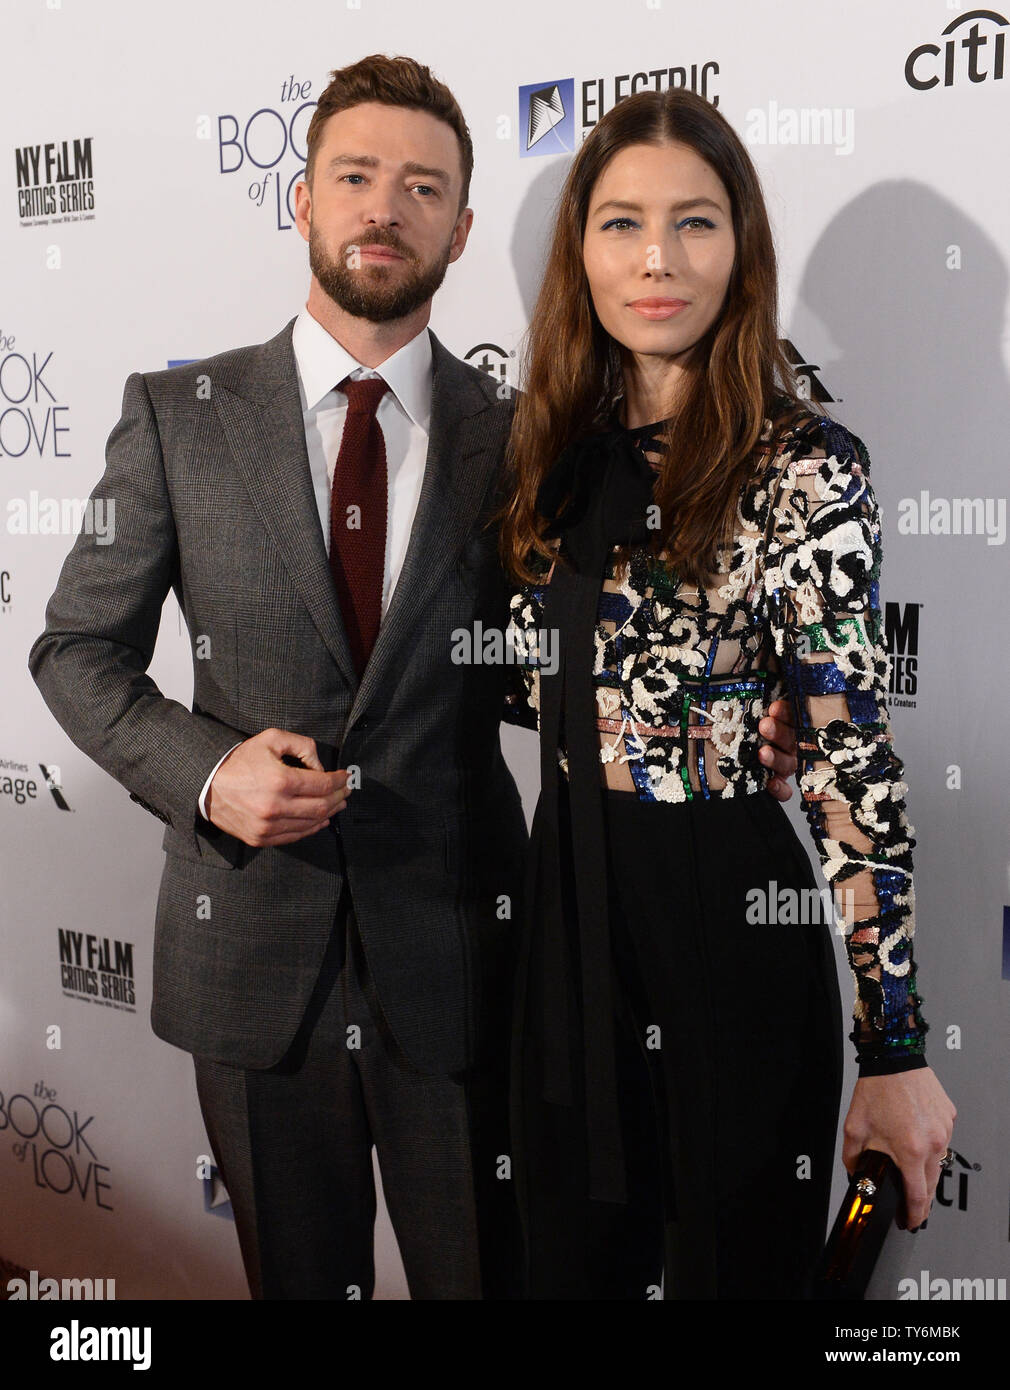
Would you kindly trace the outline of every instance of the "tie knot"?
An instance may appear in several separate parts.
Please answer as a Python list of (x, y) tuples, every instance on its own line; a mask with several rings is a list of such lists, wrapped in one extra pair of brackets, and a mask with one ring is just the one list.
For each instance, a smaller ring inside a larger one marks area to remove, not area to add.
[(338, 389), (346, 393), (348, 400), (348, 413), (374, 415), (380, 401), (388, 388), (386, 382), (380, 377), (357, 379), (346, 377), (338, 384)]

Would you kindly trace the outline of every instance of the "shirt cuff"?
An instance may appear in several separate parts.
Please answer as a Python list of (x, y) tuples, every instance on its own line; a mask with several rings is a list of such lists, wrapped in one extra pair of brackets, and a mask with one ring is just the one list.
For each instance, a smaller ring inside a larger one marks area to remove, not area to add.
[(206, 811), (206, 798), (215, 774), (223, 762), (230, 754), (243, 740), (241, 740), (232, 746), (218, 762), (212, 770), (205, 783), (198, 799), (198, 808), (200, 816), (205, 820), (209, 820)]

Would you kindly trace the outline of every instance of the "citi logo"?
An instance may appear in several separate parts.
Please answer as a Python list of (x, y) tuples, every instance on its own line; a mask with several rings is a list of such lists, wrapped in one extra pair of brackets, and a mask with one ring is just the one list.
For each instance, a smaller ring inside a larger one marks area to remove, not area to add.
[(941, 1174), (936, 1191), (936, 1198), (940, 1205), (964, 1211), (968, 1210), (968, 1173), (981, 1171), (981, 1163), (971, 1162), (955, 1150), (954, 1153), (956, 1164), (944, 1169)]
[[(989, 79), (1000, 80), (1004, 77), (1005, 51), (1005, 35), (1002, 31), (1010, 21), (990, 9), (971, 10), (951, 21), (941, 33), (946, 40), (942, 48), (938, 44), (928, 43), (915, 48), (907, 57), (904, 72), (906, 83), (915, 90), (926, 91), (941, 84), (940, 59), (942, 53), (942, 83), (944, 87), (953, 87), (956, 76), (977, 84)], [(971, 25), (967, 32), (956, 33), (966, 25)], [(958, 62), (958, 49), (962, 56)]]
[[(471, 364), (497, 381), (500, 387), (507, 384), (507, 370), (510, 359), (515, 357), (515, 350), (507, 350), (496, 344), (483, 341), (467, 352), (463, 360)], [(502, 397), (504, 393), (500, 391), (498, 396)]]

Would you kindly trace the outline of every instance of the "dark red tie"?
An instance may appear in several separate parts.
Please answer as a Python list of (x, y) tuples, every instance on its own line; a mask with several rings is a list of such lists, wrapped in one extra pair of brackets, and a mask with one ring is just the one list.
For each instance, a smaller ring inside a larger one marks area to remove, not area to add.
[(363, 672), (379, 631), (384, 572), (387, 516), (387, 470), (384, 438), (376, 416), (378, 404), (388, 387), (380, 377), (357, 380), (346, 377), (336, 387), (348, 395), (348, 407), (331, 490), (330, 517), (330, 565), (338, 595), (349, 645), (359, 677)]

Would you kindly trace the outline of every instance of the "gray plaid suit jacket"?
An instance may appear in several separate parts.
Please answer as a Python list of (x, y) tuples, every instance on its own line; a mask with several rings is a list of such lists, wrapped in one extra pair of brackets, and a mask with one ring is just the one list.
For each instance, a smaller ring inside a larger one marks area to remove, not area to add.
[[(499, 726), (509, 675), (507, 667), (452, 662), (454, 630), (506, 626), (508, 594), (487, 520), (494, 509), (512, 408), (489, 377), (456, 359), (433, 335), (433, 402), (425, 476), (403, 568), (360, 685), (348, 649), (312, 490), (291, 335), (294, 319), (274, 339), (178, 368), (129, 376), (95, 498), (115, 499), (115, 540), (104, 546), (82, 531), (65, 562), (28, 665), (51, 711), (74, 742), (166, 824), (164, 867), (156, 915), (152, 1024), (159, 1037), (192, 1053), (242, 1067), (267, 1068), (283, 1057), (305, 1012), (335, 918), (345, 876), (385, 1021), (408, 1058), (427, 1072), (460, 1072), (501, 1050), (519, 921), (527, 835), (518, 790), (501, 754)], [(361, 783), (332, 827), (289, 846), (250, 848), (199, 816), (197, 798), (210, 770), (235, 742), (272, 726), (315, 738), (324, 768), (359, 767)], [(193, 710), (164, 696), (147, 674), (168, 589), (175, 590), (195, 649)]]

